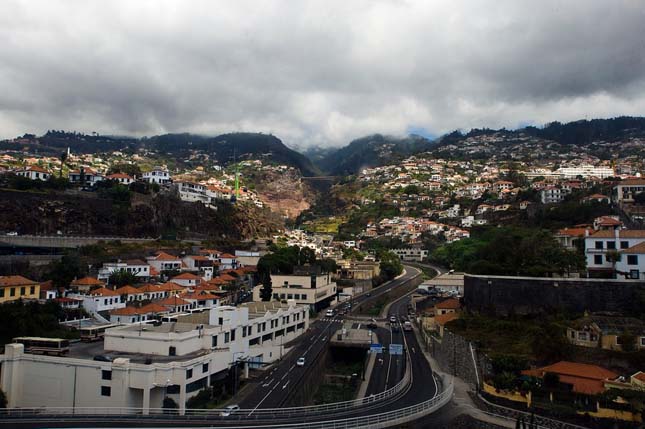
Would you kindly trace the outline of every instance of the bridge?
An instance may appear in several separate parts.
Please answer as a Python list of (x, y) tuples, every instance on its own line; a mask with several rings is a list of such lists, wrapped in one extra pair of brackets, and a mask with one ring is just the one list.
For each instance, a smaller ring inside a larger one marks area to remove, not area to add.
[(37, 248), (76, 248), (101, 242), (118, 241), (125, 243), (143, 243), (156, 241), (158, 238), (140, 238), (107, 236), (87, 236), (37, 235), (5, 235), (0, 237), (0, 247)]

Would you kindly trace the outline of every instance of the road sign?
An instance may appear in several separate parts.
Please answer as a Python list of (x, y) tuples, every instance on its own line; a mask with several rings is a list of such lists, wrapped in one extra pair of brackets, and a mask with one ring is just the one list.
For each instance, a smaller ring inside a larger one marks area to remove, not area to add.
[(374, 353), (379, 354), (377, 353), (382, 353), (383, 349), (382, 344), (376, 343), (374, 343), (370, 345), (370, 353)]
[(403, 353), (403, 345), (401, 344), (394, 344), (394, 343), (389, 345), (389, 351), (390, 355), (402, 355)]

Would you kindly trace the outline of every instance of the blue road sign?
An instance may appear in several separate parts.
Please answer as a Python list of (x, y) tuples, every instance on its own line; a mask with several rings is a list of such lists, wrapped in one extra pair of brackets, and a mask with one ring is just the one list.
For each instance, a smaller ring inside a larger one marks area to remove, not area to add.
[(382, 353), (383, 349), (382, 344), (376, 343), (374, 343), (370, 345), (370, 353)]
[(392, 355), (402, 355), (403, 353), (403, 345), (401, 344), (390, 344), (389, 347), (389, 353)]

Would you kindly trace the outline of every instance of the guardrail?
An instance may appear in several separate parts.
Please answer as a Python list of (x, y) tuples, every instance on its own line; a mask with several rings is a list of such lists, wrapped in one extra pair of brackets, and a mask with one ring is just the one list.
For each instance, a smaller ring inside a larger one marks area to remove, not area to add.
[[(182, 416), (177, 416), (176, 410), (160, 409), (149, 409), (150, 415), (143, 416), (143, 409), (129, 408), (110, 408), (106, 407), (86, 408), (77, 408), (75, 414), (71, 408), (36, 408), (0, 409), (0, 414), (5, 418), (9, 417), (20, 418), (50, 418), (54, 416), (90, 416), (96, 419), (108, 419), (116, 417), (142, 417), (154, 419), (161, 416), (165, 419), (179, 418), (184, 419), (210, 419), (209, 424), (220, 426), (212, 420), (220, 421), (223, 426), (232, 427), (239, 427), (242, 422), (246, 428), (284, 428), (303, 429), (307, 428), (316, 429), (385, 428), (416, 420), (441, 408), (451, 400), (455, 388), (451, 376), (445, 376), (442, 385), (447, 386), (442, 392), (427, 400), (413, 405), (381, 413), (364, 416), (351, 417), (332, 420), (311, 421), (304, 421), (302, 414), (297, 416), (300, 421), (296, 423), (281, 422), (277, 423), (259, 423), (264, 419), (271, 416), (256, 417), (252, 419), (245, 419), (245, 411), (251, 410), (239, 410), (227, 417), (223, 417), (218, 414), (205, 414)], [(132, 414), (123, 413), (127, 410), (139, 412)], [(213, 412), (215, 410), (200, 410)]]

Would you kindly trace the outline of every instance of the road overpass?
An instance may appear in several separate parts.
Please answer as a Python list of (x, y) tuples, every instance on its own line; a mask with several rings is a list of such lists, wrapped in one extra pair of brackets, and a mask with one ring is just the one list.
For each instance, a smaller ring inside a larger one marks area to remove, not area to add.
[[(219, 410), (187, 410), (186, 415), (177, 415), (171, 410), (151, 410), (149, 415), (142, 415), (141, 410), (96, 408), (90, 409), (24, 409), (12, 410), (0, 420), (0, 427), (23, 428), (41, 427), (45, 422), (47, 427), (96, 427), (100, 426), (139, 427), (159, 427), (166, 426), (183, 427), (198, 426), (202, 427), (291, 428), (339, 428), (395, 427), (428, 415), (441, 408), (451, 400), (453, 389), (452, 378), (434, 373), (428, 361), (421, 352), (421, 348), (413, 331), (400, 334), (407, 354), (400, 358), (406, 359), (404, 385), (392, 395), (379, 396), (377, 400), (371, 397), (340, 403), (309, 407), (280, 407), (289, 397), (289, 385), (298, 383), (303, 373), (294, 369), (294, 360), (304, 352), (315, 354), (318, 349), (326, 346), (333, 327), (338, 327), (339, 322), (333, 319), (312, 322), (312, 329), (294, 348), (293, 356), (282, 360), (266, 377), (264, 381), (242, 405), (243, 409), (226, 417), (220, 416)], [(407, 274), (379, 288), (378, 293), (364, 294), (355, 299), (360, 301), (373, 299), (420, 276), (420, 271), (406, 266)], [(391, 304), (389, 311), (399, 317), (407, 314), (408, 294)], [(307, 371), (306, 366), (297, 370)]]

